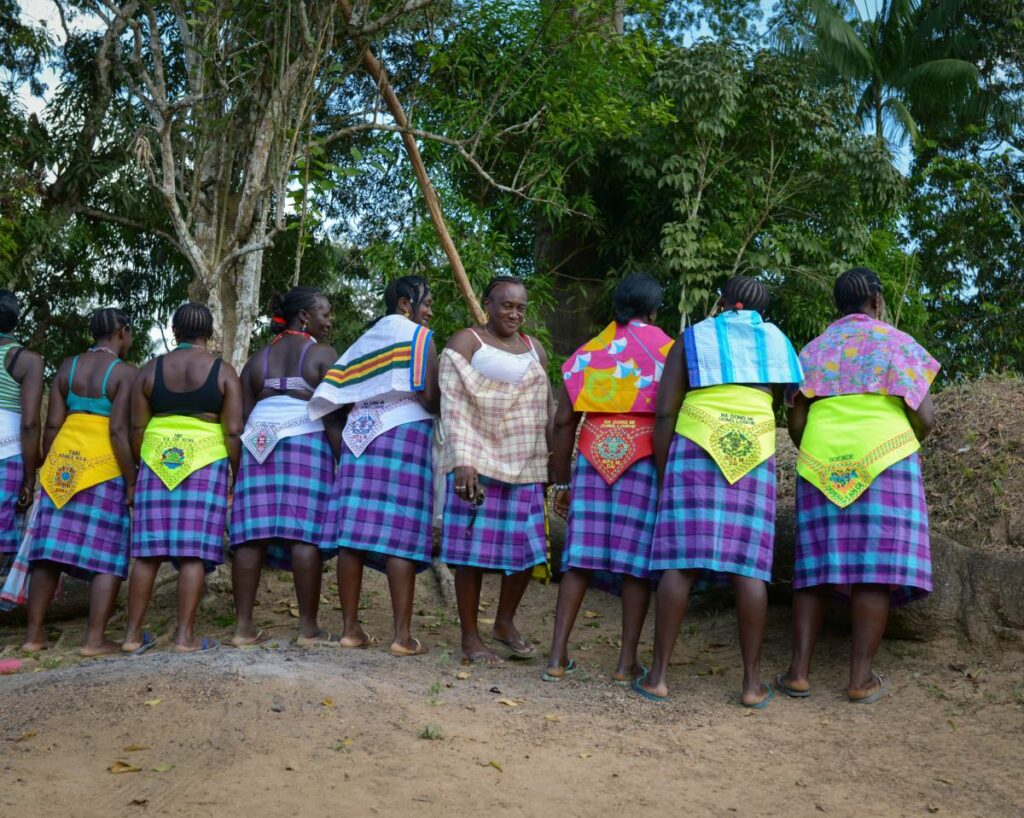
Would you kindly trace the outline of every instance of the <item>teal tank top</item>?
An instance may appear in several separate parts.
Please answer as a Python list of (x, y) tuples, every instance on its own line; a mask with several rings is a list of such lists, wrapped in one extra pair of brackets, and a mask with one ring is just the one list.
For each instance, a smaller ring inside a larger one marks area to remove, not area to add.
[(112, 403), (107, 396), (107, 386), (111, 373), (120, 361), (117, 357), (106, 370), (101, 386), (101, 395), (94, 397), (80, 396), (73, 391), (73, 383), (79, 356), (74, 356), (69, 377), (68, 390), (66, 405), (69, 413), (85, 413), (107, 417), (112, 413)]
[(21, 386), (9, 372), (7, 358), (13, 348), (10, 364), (13, 365), (22, 348), (16, 341), (0, 346), (0, 409), (21, 413)]

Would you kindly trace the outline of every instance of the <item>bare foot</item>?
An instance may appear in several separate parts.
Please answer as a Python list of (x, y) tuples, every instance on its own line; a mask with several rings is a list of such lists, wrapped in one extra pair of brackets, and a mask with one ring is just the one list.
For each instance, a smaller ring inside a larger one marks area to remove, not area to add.
[(634, 682), (635, 687), (639, 690), (644, 692), (656, 699), (669, 699), (669, 690), (665, 682), (655, 685), (651, 685), (648, 677)]
[(428, 652), (427, 648), (417, 639), (411, 637), (406, 640), (395, 640), (390, 644), (389, 651), (392, 655), (400, 657), (410, 657), (424, 654)]
[(491, 633), (495, 640), (504, 645), (518, 658), (531, 658), (537, 655), (537, 648), (513, 626), (503, 627), (495, 626)]
[(506, 665), (506, 661), (491, 651), (486, 649), (469, 652), (464, 651), (461, 660), (461, 664), (466, 665), (484, 665), (488, 667), (498, 667)]
[(120, 644), (110, 640), (105, 640), (98, 645), (84, 645), (78, 650), (78, 655), (84, 658), (92, 658), (109, 655), (121, 652), (122, 648)]
[(45, 641), (27, 641), (21, 646), (21, 650), (25, 652), (32, 653), (40, 652), (49, 649), (49, 644)]
[(190, 653), (211, 650), (219, 646), (220, 642), (203, 636), (202, 640), (194, 638), (190, 641), (186, 643), (175, 643), (172, 650), (177, 653)]
[(612, 674), (613, 681), (623, 683), (630, 682), (635, 679), (642, 677), (647, 670), (638, 662), (634, 662), (628, 670), (621, 663)]
[(805, 678), (801, 679), (791, 676), (789, 672), (777, 674), (775, 678), (776, 687), (787, 696), (794, 698), (807, 698), (810, 694), (810, 686), (809, 681)]
[(244, 634), (236, 632), (230, 640), (230, 644), (236, 648), (240, 648), (259, 645), (267, 642), (270, 638), (269, 634), (262, 629), (257, 632), (248, 634)]

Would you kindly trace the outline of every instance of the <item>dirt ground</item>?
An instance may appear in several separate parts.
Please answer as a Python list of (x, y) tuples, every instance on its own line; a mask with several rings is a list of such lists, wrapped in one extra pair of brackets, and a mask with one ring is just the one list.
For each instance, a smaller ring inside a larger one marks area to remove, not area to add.
[[(541, 659), (490, 669), (459, 667), (457, 619), (429, 596), (429, 575), (420, 584), (415, 630), (431, 649), (427, 656), (397, 660), (381, 650), (296, 649), (288, 579), (275, 571), (262, 584), (259, 620), (280, 638), (262, 648), (177, 656), (157, 648), (140, 657), (79, 661), (74, 654), (84, 623), (68, 622), (50, 650), (26, 661), (26, 672), (0, 678), (0, 816), (193, 815), (635, 815), (645, 811), (698, 815), (885, 815), (1016, 816), (1024, 813), (1024, 654), (974, 655), (956, 646), (887, 641), (878, 664), (891, 680), (891, 696), (874, 706), (853, 706), (842, 699), (848, 642), (840, 631), (826, 632), (818, 654), (815, 693), (809, 700), (775, 699), (764, 712), (745, 711), (735, 703), (741, 676), (731, 611), (697, 610), (686, 625), (674, 661), (672, 702), (650, 704), (609, 681), (618, 635), (618, 600), (591, 592), (572, 642), (581, 673), (558, 685), (540, 682)], [(521, 629), (541, 645), (548, 639), (557, 586), (530, 587), (521, 614)], [(386, 645), (389, 634), (389, 599), (381, 576), (369, 573), (364, 591), (366, 628)], [(766, 674), (785, 667), (788, 649), (789, 611), (773, 607), (764, 663)], [(232, 625), (230, 595), (215, 591), (203, 603), (200, 633), (227, 638)], [(149, 624), (162, 634), (173, 624), (173, 582), (159, 589)], [(5, 658), (17, 657), (21, 632), (11, 626), (0, 632)], [(485, 580), (486, 617), (493, 616), (498, 581)], [(330, 601), (321, 612), (324, 625), (336, 627), (341, 616)], [(139, 769), (135, 772), (111, 773), (118, 761)], [(325, 574), (325, 601), (334, 594)]]

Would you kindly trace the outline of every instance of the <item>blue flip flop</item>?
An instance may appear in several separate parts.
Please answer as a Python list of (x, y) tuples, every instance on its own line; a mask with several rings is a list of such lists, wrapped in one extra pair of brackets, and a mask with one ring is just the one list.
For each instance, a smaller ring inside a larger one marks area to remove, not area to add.
[(154, 634), (150, 632), (143, 632), (143, 638), (139, 647), (133, 651), (131, 651), (131, 656), (140, 656), (155, 646), (157, 642), (157, 640)]
[(565, 677), (573, 674), (578, 670), (578, 666), (574, 659), (570, 659), (568, 663), (563, 669), (561, 674), (554, 674), (550, 673), (546, 669), (541, 676), (542, 680), (546, 682), (557, 682), (562, 681)]
[(644, 698), (653, 702), (662, 703), (670, 700), (672, 696), (659, 696), (650, 692), (641, 687), (642, 682), (647, 676), (647, 672), (643, 675), (634, 679), (631, 686), (632, 690)]
[(849, 698), (849, 701), (854, 704), (871, 704), (876, 702), (885, 697), (888, 691), (888, 685), (886, 679), (882, 675), (872, 671), (872, 676), (878, 683), (875, 691), (867, 696), (860, 698)]
[(631, 686), (635, 678), (644, 678), (649, 672), (649, 668), (642, 664), (640, 665), (641, 673), (638, 677), (624, 678), (619, 678), (614, 674), (612, 674), (612, 680), (614, 684), (622, 686)]
[(769, 683), (764, 686), (768, 689), (768, 693), (765, 698), (758, 702), (753, 704), (749, 704), (743, 703), (741, 698), (740, 705), (748, 709), (758, 710), (765, 709), (774, 697), (775, 693), (774, 688)]

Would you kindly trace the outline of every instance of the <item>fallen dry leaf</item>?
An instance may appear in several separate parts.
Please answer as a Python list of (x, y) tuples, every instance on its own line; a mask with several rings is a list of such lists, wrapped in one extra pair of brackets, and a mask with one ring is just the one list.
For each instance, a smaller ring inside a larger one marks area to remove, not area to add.
[(129, 802), (129, 805), (138, 806), (146, 806), (148, 803), (148, 799), (134, 799)]
[(503, 772), (503, 768), (501, 764), (496, 761), (492, 760), (488, 762), (488, 766), (492, 767), (499, 772)]
[(584, 618), (588, 619), (592, 619), (600, 617), (600, 613), (598, 611), (590, 610), (584, 610)]
[(557, 715), (548, 713), (544, 717), (546, 721), (553, 722), (561, 722), (561, 717)]
[(156, 765), (151, 768), (153, 772), (161, 773), (166, 772), (172, 769), (174, 765), (166, 763), (162, 763)]
[(150, 747), (136, 744), (132, 744), (123, 748), (123, 752), (136, 752), (148, 750), (150, 749)]
[(154, 699), (147, 700), (143, 703), (147, 706), (152, 707), (156, 706), (160, 704), (162, 700), (158, 698)]
[(334, 703), (333, 699), (328, 697), (322, 700), (321, 705), (325, 707), (334, 707)]
[(478, 621), (479, 624), (491, 625), (495, 624), (495, 619), (491, 618), (479, 618)]
[(140, 772), (141, 768), (120, 760), (117, 760), (108, 769), (112, 774), (133, 773)]
[(517, 707), (524, 702), (520, 700), (508, 698), (503, 698), (498, 700), (497, 699), (497, 703), (502, 704), (509, 707)]
[(23, 742), (31, 739), (37, 737), (37, 732), (33, 731), (29, 731), (14, 739), (15, 743)]
[(460, 680), (467, 680), (471, 678), (471, 674), (465, 671), (461, 671), (456, 674), (456, 678)]
[(587, 759), (593, 756), (593, 754), (588, 752), (582, 752), (578, 754), (581, 759)]
[(294, 618), (299, 618), (299, 608), (296, 602), (295, 604), (290, 604), (288, 610), (289, 614)]

